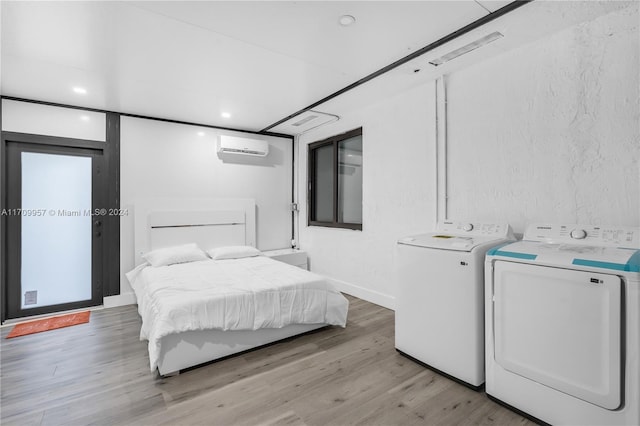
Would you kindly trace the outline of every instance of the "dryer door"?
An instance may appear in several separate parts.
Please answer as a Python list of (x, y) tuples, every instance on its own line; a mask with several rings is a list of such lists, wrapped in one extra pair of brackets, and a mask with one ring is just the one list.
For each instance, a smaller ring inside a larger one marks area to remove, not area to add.
[(621, 404), (621, 340), (622, 282), (619, 276), (501, 261), (496, 261), (494, 273), (494, 345), (495, 361), (504, 369), (557, 390), (610, 410), (618, 408)]

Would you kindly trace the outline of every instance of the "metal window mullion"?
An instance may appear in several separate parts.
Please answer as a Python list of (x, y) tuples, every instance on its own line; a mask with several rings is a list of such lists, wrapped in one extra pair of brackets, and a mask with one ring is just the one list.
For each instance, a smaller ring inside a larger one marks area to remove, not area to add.
[(312, 221), (315, 217), (313, 209), (315, 208), (313, 198), (313, 191), (312, 187), (314, 179), (315, 167), (313, 156), (315, 151), (309, 146), (307, 159), (308, 163), (307, 165), (308, 169), (307, 176), (307, 224), (310, 225)]
[(333, 224), (337, 226), (340, 222), (339, 221), (338, 192), (339, 184), (338, 180), (339, 178), (338, 150), (339, 140), (334, 140), (332, 145), (333, 147), (333, 175), (334, 179), (333, 192)]

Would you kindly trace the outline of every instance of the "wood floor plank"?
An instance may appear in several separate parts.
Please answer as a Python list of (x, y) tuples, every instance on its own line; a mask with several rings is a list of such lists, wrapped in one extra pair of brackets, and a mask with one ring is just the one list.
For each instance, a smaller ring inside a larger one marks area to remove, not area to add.
[(392, 311), (350, 296), (350, 307), (347, 328), (329, 327), (253, 351), (185, 371), (175, 377), (159, 378), (149, 370), (147, 342), (138, 340), (141, 323), (135, 305), (92, 311), (90, 323), (12, 339), (4, 339), (12, 327), (2, 328), (0, 348), (0, 423), (4, 425), (235, 425), (440, 425), (531, 425), (529, 421), (490, 400), (481, 392), (475, 392), (417, 364), (396, 352), (394, 348), (394, 315)]

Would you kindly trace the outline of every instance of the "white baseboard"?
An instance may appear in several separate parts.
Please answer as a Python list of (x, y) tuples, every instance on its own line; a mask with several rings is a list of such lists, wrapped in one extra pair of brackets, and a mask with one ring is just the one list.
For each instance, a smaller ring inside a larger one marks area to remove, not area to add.
[(110, 308), (120, 306), (131, 305), (137, 303), (135, 295), (132, 291), (128, 293), (124, 293), (119, 295), (104, 297), (103, 300), (103, 304), (104, 308)]
[(386, 308), (393, 310), (395, 310), (395, 298), (389, 295), (365, 288), (343, 281), (328, 277), (327, 277), (332, 284), (340, 291)]

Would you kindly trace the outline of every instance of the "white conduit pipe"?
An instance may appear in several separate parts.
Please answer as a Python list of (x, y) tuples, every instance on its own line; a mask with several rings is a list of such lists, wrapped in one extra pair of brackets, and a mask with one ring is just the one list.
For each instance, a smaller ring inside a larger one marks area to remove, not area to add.
[(443, 75), (436, 80), (436, 94), (435, 98), (436, 106), (436, 153), (435, 157), (436, 165), (436, 223), (448, 219), (448, 177), (447, 126), (447, 108), (446, 85), (446, 77)]

